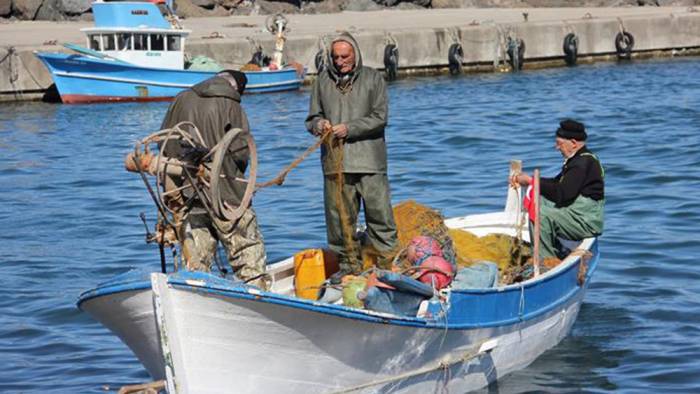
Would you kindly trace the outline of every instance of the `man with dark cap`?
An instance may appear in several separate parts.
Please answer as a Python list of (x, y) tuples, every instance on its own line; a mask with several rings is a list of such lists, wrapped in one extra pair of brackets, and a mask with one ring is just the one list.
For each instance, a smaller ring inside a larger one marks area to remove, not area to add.
[[(558, 257), (558, 244), (557, 237), (572, 240), (580, 240), (602, 234), (603, 228), (604, 194), (604, 170), (599, 160), (586, 146), (587, 133), (583, 124), (571, 119), (565, 119), (557, 130), (555, 147), (565, 159), (561, 172), (555, 178), (541, 178), (540, 186), (541, 202), (540, 206), (541, 240), (540, 258)], [(525, 173), (514, 174), (511, 184), (524, 186), (532, 184), (532, 178)]]
[[(182, 245), (182, 253), (188, 269), (193, 270), (209, 271), (216, 251), (217, 240), (226, 248), (229, 263), (238, 277), (262, 288), (266, 288), (268, 283), (264, 280), (266, 253), (254, 210), (249, 206), (238, 220), (234, 222), (223, 220), (209, 215), (200, 202), (196, 202), (182, 220), (178, 231)], [(239, 128), (245, 133), (250, 133), (247, 117), (240, 103), (247, 79), (244, 73), (232, 70), (226, 70), (178, 94), (168, 110), (161, 127), (163, 129), (170, 128), (183, 121), (192, 122), (200, 132), (206, 146), (212, 148), (221, 140), (230, 129)], [(245, 139), (241, 135), (233, 141), (224, 161), (223, 170), (225, 177), (221, 182), (221, 195), (225, 202), (234, 207), (239, 206), (245, 191), (245, 184), (235, 179), (244, 177), (249, 158), (249, 153)], [(178, 156), (180, 148), (171, 144), (166, 146), (165, 156)], [(173, 179), (173, 188), (183, 185), (184, 179)], [(191, 197), (193, 191), (185, 188), (183, 200)]]
[[(388, 102), (385, 83), (381, 74), (371, 68), (363, 66), (358, 44), (350, 34), (346, 32), (337, 36), (331, 43), (326, 71), (320, 72), (313, 86), (306, 126), (312, 134), (319, 136), (326, 132), (331, 132), (330, 142), (322, 147), (321, 158), (324, 175), (324, 194), (328, 244), (331, 250), (339, 254), (340, 274), (359, 273), (362, 269), (357, 242), (353, 237), (360, 206), (364, 205), (368, 242), (382, 258), (390, 256), (397, 246), (397, 231), (392, 209), (387, 172), (387, 152), (385, 138), (385, 129), (388, 113)], [(339, 147), (335, 153), (333, 146)]]

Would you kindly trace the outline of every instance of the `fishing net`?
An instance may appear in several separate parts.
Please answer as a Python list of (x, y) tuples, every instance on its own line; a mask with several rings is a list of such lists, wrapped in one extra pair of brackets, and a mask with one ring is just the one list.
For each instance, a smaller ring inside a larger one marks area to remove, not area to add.
[[(404, 251), (415, 236), (428, 236), (434, 238), (440, 245), (446, 259), (460, 267), (466, 267), (480, 261), (489, 261), (497, 264), (501, 275), (501, 283), (509, 284), (522, 279), (528, 262), (532, 255), (530, 245), (523, 242), (520, 237), (513, 237), (502, 234), (490, 234), (483, 237), (479, 237), (467, 231), (456, 229), (448, 229), (444, 222), (444, 218), (438, 211), (409, 199), (394, 206), (394, 214), (397, 226), (400, 248)], [(409, 266), (410, 262), (402, 255), (400, 261), (402, 266)]]
[(344, 149), (344, 139), (336, 138), (333, 134), (326, 131), (327, 137), (325, 143), (328, 154), (328, 159), (335, 171), (335, 187), (334, 191), (336, 207), (340, 218), (346, 261), (351, 267), (362, 267), (362, 264), (355, 237), (355, 231), (343, 195), (343, 191), (345, 180), (343, 169)]
[(450, 229), (449, 233), (453, 240), (458, 258), (458, 265), (463, 266), (469, 266), (479, 261), (490, 261), (497, 264), (501, 273), (505, 273), (509, 271), (514, 267), (523, 265), (527, 259), (531, 256), (530, 247), (522, 242), (518, 242), (517, 238), (502, 234), (490, 234), (483, 237), (479, 237), (467, 231), (456, 229)]
[[(418, 236), (429, 236), (436, 240), (440, 245), (445, 259), (453, 264), (456, 264), (456, 256), (452, 241), (447, 227), (444, 223), (444, 218), (439, 212), (417, 202), (413, 200), (407, 200), (394, 206), (393, 211), (397, 227), (399, 246), (402, 251), (405, 251), (412, 239)], [(401, 259), (401, 266), (409, 266), (411, 265), (403, 255)]]

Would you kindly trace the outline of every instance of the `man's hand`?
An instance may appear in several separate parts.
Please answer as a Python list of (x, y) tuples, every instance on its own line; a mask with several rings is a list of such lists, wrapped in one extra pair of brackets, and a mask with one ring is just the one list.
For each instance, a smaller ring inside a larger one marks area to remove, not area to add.
[(510, 179), (510, 183), (511, 187), (526, 186), (531, 184), (532, 180), (532, 179), (529, 175), (522, 173), (515, 173)]
[(326, 119), (320, 119), (316, 124), (315, 129), (314, 127), (313, 133), (315, 136), (319, 136), (323, 134), (327, 129), (331, 128), (331, 122)]
[(344, 138), (347, 136), (348, 132), (348, 127), (344, 124), (339, 124), (332, 127), (333, 133), (336, 138)]

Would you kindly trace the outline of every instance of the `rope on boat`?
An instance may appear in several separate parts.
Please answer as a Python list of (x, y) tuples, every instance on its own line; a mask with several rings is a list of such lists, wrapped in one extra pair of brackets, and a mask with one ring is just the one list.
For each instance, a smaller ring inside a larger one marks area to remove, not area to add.
[[(221, 141), (212, 147), (207, 146), (198, 128), (191, 122), (186, 121), (153, 133), (136, 143), (133, 153), (127, 159), (127, 170), (131, 163), (134, 171), (139, 173), (157, 209), (159, 218), (155, 236), (151, 239), (164, 246), (165, 242), (165, 231), (172, 228), (175, 240), (167, 245), (172, 247), (174, 243), (181, 242), (178, 229), (182, 219), (187, 215), (187, 209), (198, 199), (210, 217), (236, 221), (247, 207), (255, 191), (273, 185), (282, 185), (286, 176), (322, 144), (328, 140), (333, 130), (326, 130), (317, 141), (285, 168), (272, 180), (262, 183), (255, 183), (257, 175), (257, 150), (251, 134), (244, 134), (250, 156), (250, 166), (248, 179), (234, 179), (247, 184), (241, 203), (238, 207), (233, 207), (221, 199), (220, 182), (225, 176), (222, 172), (223, 163), (231, 145), (242, 133), (241, 129), (230, 129)], [(173, 143), (188, 151), (190, 160), (165, 157), (162, 153), (152, 157), (148, 145), (157, 144), (161, 153), (165, 152), (169, 143)], [(170, 170), (176, 168), (186, 184), (171, 190), (166, 190), (165, 184)], [(178, 200), (177, 195), (187, 189), (192, 189), (193, 193), (186, 201)], [(146, 176), (147, 173), (155, 176), (156, 188), (152, 187)], [(143, 157), (150, 157), (149, 163), (141, 163)]]
[(580, 258), (579, 270), (577, 276), (577, 282), (579, 286), (583, 286), (588, 270), (588, 262), (592, 256), (592, 254), (590, 251), (582, 249), (577, 249), (570, 253), (570, 256), (575, 256)]
[(256, 190), (257, 190), (274, 185), (282, 185), (287, 175), (304, 160), (314, 151), (320, 147), (328, 137), (331, 134), (332, 130), (326, 130), (317, 140), (317, 141), (308, 148), (305, 151), (282, 170), (280, 171), (276, 177), (266, 182), (256, 184)]
[[(432, 372), (441, 371), (446, 371), (445, 377), (448, 378), (451, 376), (447, 373), (449, 368), (457, 364), (468, 362), (486, 353), (490, 352), (493, 348), (481, 350), (482, 346), (488, 341), (485, 340), (480, 342), (460, 358), (453, 360), (446, 359), (439, 362), (432, 366), (421, 368), (394, 376), (365, 383), (333, 392), (333, 394), (339, 394), (356, 392), (365, 389), (375, 386), (391, 383)], [(444, 381), (445, 385), (448, 383)]]

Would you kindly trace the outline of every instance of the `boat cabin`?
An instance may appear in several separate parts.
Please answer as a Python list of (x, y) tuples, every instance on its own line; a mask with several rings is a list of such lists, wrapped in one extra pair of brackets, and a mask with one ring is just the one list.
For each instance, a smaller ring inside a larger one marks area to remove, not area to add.
[(184, 53), (185, 41), (190, 32), (168, 21), (161, 10), (156, 4), (148, 2), (141, 2), (95, 1), (92, 6), (95, 23), (95, 27), (81, 29), (86, 35), (86, 46), (90, 49), (101, 53), (109, 57), (118, 59), (138, 66), (181, 70), (184, 69)]

